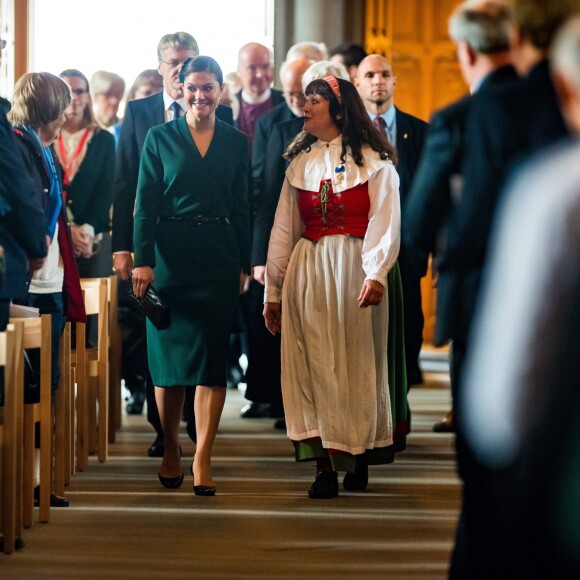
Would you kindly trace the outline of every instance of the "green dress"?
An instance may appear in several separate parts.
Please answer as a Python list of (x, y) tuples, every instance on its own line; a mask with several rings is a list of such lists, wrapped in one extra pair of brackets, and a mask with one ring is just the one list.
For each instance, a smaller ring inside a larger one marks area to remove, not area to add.
[[(250, 232), (248, 192), (249, 147), (247, 138), (243, 133), (216, 119), (213, 138), (205, 156), (201, 156), (191, 136), (186, 119), (186, 117), (154, 127), (148, 133), (142, 154), (137, 192), (134, 235), (135, 266), (151, 266), (154, 270), (154, 286), (171, 310), (171, 324), (168, 329), (159, 331), (148, 320), (147, 329), (149, 367), (155, 386), (225, 386), (230, 332), (238, 299), (240, 272), (250, 270)], [(193, 218), (197, 216), (202, 216), (201, 225), (172, 220), (166, 218)], [(221, 218), (218, 223), (208, 223), (208, 218)]]

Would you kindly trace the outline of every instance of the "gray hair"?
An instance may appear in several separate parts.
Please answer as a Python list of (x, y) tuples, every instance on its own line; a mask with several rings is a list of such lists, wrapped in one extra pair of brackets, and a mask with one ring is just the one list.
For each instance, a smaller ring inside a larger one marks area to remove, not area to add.
[(556, 35), (551, 51), (552, 55), (551, 62), (553, 68), (564, 76), (573, 84), (576, 89), (580, 91), (580, 15), (568, 21)]
[(449, 34), (454, 42), (464, 41), (476, 52), (482, 54), (492, 54), (509, 50), (510, 44), (510, 36), (512, 29), (513, 15), (510, 7), (505, 1), (497, 0), (467, 0), (458, 6), (452, 14), (449, 20)]
[(294, 60), (303, 59), (317, 61), (328, 60), (328, 53), (325, 43), (320, 43), (307, 41), (295, 44), (289, 48), (286, 57), (286, 62), (290, 62)]
[(304, 90), (309, 83), (316, 79), (321, 79), (327, 76), (334, 76), (350, 82), (350, 76), (346, 68), (340, 63), (329, 61), (321, 61), (313, 64), (307, 69), (302, 78), (302, 86)]
[(123, 94), (125, 90), (125, 82), (123, 78), (117, 74), (109, 71), (100, 70), (94, 73), (91, 78), (90, 86), (92, 95), (100, 95), (108, 93), (112, 87), (116, 85), (122, 88)]
[(186, 32), (180, 31), (178, 32), (164, 35), (158, 43), (157, 50), (158, 60), (162, 60), (162, 52), (169, 47), (177, 47), (183, 50), (193, 51), (197, 57), (199, 54), (199, 48), (196, 39), (190, 34)]

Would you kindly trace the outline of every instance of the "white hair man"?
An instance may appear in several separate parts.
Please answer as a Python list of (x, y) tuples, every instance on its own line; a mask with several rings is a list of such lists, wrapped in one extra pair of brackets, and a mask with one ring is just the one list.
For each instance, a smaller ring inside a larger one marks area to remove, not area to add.
[(499, 567), (510, 578), (580, 578), (580, 547), (578, 543), (578, 466), (580, 462), (580, 389), (580, 368), (577, 350), (577, 338), (580, 325), (580, 235), (580, 164), (580, 17), (575, 17), (564, 26), (554, 41), (551, 61), (552, 73), (562, 113), (573, 136), (534, 156), (519, 170), (504, 194), (492, 235), (487, 273), (469, 355), (466, 364), (464, 407), (466, 436), (478, 460), (494, 473), (503, 473), (502, 485), (489, 490), (502, 510), (498, 528), (505, 537), (516, 540)]

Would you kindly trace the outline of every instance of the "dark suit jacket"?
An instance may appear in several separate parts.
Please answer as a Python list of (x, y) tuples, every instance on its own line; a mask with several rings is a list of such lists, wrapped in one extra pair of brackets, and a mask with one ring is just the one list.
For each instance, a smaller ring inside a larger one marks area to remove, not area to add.
[(440, 271), (453, 271), (457, 277), (458, 291), (464, 333), (468, 332), (474, 309), (492, 223), (502, 188), (509, 173), (516, 165), (533, 152), (554, 142), (568, 134), (558, 104), (547, 61), (543, 61), (534, 67), (526, 78), (489, 91), (477, 97), (470, 109), (466, 127), (465, 151), (462, 163), (465, 180), (462, 196), (449, 231), (447, 252), (440, 264)]
[(3, 248), (7, 270), (4, 280), (0, 289), (0, 299), (23, 298), (27, 292), (28, 270), (28, 257), (39, 258), (46, 256), (47, 252), (45, 237), (44, 211), (38, 199), (29, 171), (20, 155), (18, 143), (6, 118), (6, 112), (9, 108), (8, 102), (1, 98), (0, 108), (0, 244)]
[[(423, 121), (396, 108), (397, 141), (396, 146), (398, 158), (397, 171), (400, 178), (400, 188), (401, 212), (403, 213), (407, 204), (408, 197), (419, 162), (428, 125)], [(403, 277), (413, 274), (420, 279), (427, 271), (428, 254), (413, 248), (408, 248), (402, 243), (399, 258), (399, 263)]]
[(304, 122), (302, 118), (294, 118), (294, 119), (274, 125), (267, 146), (268, 153), (265, 163), (262, 185), (256, 206), (253, 234), (252, 253), (252, 266), (265, 265), (267, 256), (270, 235), (279, 198), (285, 175), (285, 170), (290, 162), (282, 156), (289, 144), (302, 130)]
[[(427, 134), (424, 149), (406, 205), (403, 218), (404, 243), (408, 246), (415, 247), (424, 252), (436, 253), (439, 259), (445, 255), (445, 243), (440, 243), (446, 221), (450, 219), (454, 201), (451, 186), (452, 180), (457, 180), (460, 187), (463, 146), (468, 113), (474, 97), (466, 96), (433, 115)], [(437, 304), (436, 344), (441, 344), (455, 335), (453, 331), (454, 300), (451, 294), (453, 287), (450, 273), (440, 272), (438, 281)], [(515, 81), (517, 76), (512, 66), (505, 66), (498, 69), (487, 76), (479, 87), (478, 95), (484, 94), (492, 88), (506, 82)]]
[[(165, 123), (163, 97), (163, 91), (150, 96), (128, 103), (121, 131), (116, 157), (113, 216), (112, 252), (123, 251), (131, 251), (133, 246), (133, 216), (141, 154), (145, 138), (150, 128)], [(233, 126), (233, 115), (230, 107), (219, 105), (216, 111), (216, 117)]]
[(271, 155), (268, 149), (268, 142), (273, 130), (276, 125), (296, 118), (284, 100), (268, 112), (259, 118), (255, 128), (251, 159), (252, 175), (252, 195), (255, 206), (262, 188), (262, 181), (267, 157)]
[(87, 147), (87, 151), (80, 168), (67, 188), (66, 203), (74, 216), (74, 220), (77, 225), (88, 223), (94, 227), (95, 233), (108, 232), (110, 228), (110, 207), (113, 201), (113, 186), (115, 162), (115, 139), (108, 131), (99, 130), (93, 136)]

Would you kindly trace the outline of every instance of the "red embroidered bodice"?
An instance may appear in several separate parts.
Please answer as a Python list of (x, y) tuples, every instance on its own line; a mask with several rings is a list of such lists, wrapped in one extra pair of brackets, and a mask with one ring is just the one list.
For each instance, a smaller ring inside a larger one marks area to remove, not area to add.
[(367, 182), (363, 183), (339, 193), (333, 193), (331, 180), (323, 180), (319, 192), (298, 189), (298, 204), (300, 215), (305, 226), (304, 237), (312, 241), (318, 241), (322, 236), (339, 234), (362, 238), (365, 236), (368, 225), (368, 217), (370, 206)]

